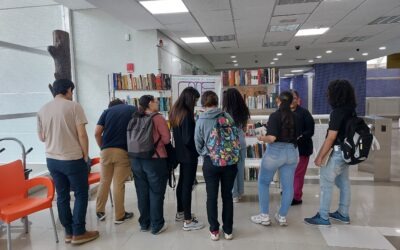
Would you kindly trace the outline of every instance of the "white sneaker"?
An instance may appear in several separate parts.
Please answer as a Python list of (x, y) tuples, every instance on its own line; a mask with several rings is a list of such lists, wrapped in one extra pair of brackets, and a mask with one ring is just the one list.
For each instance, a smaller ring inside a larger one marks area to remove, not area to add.
[[(184, 212), (177, 212), (176, 215), (175, 220), (176, 222), (180, 222), (184, 221)], [(196, 219), (195, 215), (193, 213), (192, 214), (191, 213), (192, 219)]]
[(191, 219), (193, 220), (189, 223), (184, 222), (183, 230), (186, 231), (199, 230), (203, 228), (204, 226), (204, 224), (200, 222), (195, 219)]
[(240, 200), (240, 198), (238, 197), (234, 197), (233, 200), (234, 203), (238, 203)]
[(211, 240), (216, 241), (220, 240), (219, 239), (219, 231), (212, 231), (214, 232), (210, 232), (210, 236)]
[(233, 238), (233, 234), (230, 234), (224, 233), (224, 236), (226, 240), (232, 240)]
[(265, 226), (269, 226), (271, 223), (270, 218), (268, 214), (260, 214), (252, 216), (251, 217), (251, 221), (256, 224), (260, 224)]
[(287, 217), (281, 216), (277, 213), (275, 215), (275, 218), (277, 222), (280, 226), (287, 226), (288, 224), (286, 218)]

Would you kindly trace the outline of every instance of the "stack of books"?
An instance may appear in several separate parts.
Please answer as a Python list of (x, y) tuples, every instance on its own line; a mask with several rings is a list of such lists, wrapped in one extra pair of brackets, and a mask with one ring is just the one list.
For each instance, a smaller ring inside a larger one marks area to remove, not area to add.
[(135, 76), (131, 74), (124, 75), (120, 73), (113, 73), (112, 78), (112, 82), (114, 90), (167, 90), (171, 89), (171, 76), (168, 74), (157, 74), (159, 75), (151, 74)]

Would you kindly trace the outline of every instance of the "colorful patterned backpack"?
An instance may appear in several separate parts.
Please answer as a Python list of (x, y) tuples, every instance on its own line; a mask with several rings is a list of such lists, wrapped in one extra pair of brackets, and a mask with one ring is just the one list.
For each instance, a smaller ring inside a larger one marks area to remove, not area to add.
[(240, 143), (238, 134), (238, 130), (234, 123), (233, 119), (227, 114), (225, 112), (216, 117), (216, 122), (212, 130), (209, 138), (206, 145), (209, 151), (209, 155), (214, 166), (218, 166), (223, 167), (231, 165), (237, 164), (240, 158)]

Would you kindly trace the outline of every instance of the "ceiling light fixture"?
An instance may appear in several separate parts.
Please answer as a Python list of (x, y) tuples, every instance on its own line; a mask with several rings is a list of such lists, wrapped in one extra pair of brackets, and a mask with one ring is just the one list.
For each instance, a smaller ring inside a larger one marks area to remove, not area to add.
[(234, 55), (231, 56), (232, 60), (233, 59), (237, 57)]
[(237, 60), (234, 60), (231, 62), (236, 63), (237, 63)]
[(165, 14), (178, 13), (182, 13), (189, 12), (184, 3), (180, 0), (158, 0), (156, 1), (140, 1), (139, 3), (144, 7), (152, 14)]
[(329, 30), (329, 27), (323, 27), (325, 28), (321, 28), (305, 29), (301, 29), (294, 35), (297, 36), (306, 36), (321, 35), (325, 33)]
[(349, 60), (352, 61), (356, 58), (350, 57)]
[(280, 60), (277, 58), (273, 58), (274, 61)]
[(182, 37), (181, 40), (182, 40), (186, 43), (188, 44), (193, 43), (207, 43), (209, 42), (208, 38), (204, 36), (205, 37)]
[(361, 56), (368, 56), (368, 53), (366, 52), (361, 54), (363, 55)]
[(239, 64), (235, 63), (234, 65), (235, 67), (239, 66)]
[(282, 56), (284, 54), (280, 53), (277, 53), (276, 56)]
[(319, 55), (315, 57), (317, 58), (318, 59), (322, 58), (323, 57)]
[(274, 62), (269, 63), (272, 65), (273, 65), (276, 63)]
[(300, 73), (305, 71), (301, 69), (297, 69), (295, 70), (291, 70), (292, 73)]
[(386, 47), (384, 46), (380, 47), (379, 46), (379, 50), (386, 50)]
[(334, 51), (330, 50), (327, 50), (326, 53), (328, 54), (330, 54)]
[(288, 76), (286, 77), (290, 76), (294, 76), (294, 74), (285, 74), (285, 76)]
[(312, 63), (315, 61), (313, 60), (312, 59), (307, 62)]

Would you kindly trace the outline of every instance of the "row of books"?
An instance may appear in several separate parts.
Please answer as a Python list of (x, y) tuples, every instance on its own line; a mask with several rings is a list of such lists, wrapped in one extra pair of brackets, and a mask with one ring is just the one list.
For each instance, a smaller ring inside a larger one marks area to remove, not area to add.
[(247, 146), (247, 158), (262, 158), (264, 151), (265, 153), (266, 148), (266, 144), (264, 143), (255, 143), (257, 144)]
[(277, 104), (275, 100), (278, 94), (274, 93), (270, 93), (268, 94), (244, 95), (245, 100), (247, 105), (249, 109), (263, 109), (267, 108), (268, 109), (277, 108)]
[(264, 69), (252, 70), (247, 70), (243, 69), (239, 70), (235, 70), (221, 71), (221, 75), (223, 86), (237, 86), (252, 85), (256, 85), (275, 84), (279, 82), (279, 76), (278, 69), (274, 68), (262, 68)]
[[(171, 103), (172, 101), (171, 97), (160, 97), (158, 98), (157, 98), (159, 102), (159, 111), (165, 112), (166, 111), (170, 111), (171, 107)], [(126, 102), (127, 104), (132, 105), (136, 107), (139, 107), (139, 98), (130, 98), (128, 95)]]
[(257, 167), (248, 167), (250, 168), (245, 168), (245, 174), (244, 179), (247, 181), (256, 181), (258, 180), (259, 172), (259, 168)]
[(112, 73), (113, 89), (116, 90), (167, 90), (171, 89), (171, 78), (169, 74), (157, 74), (159, 75), (152, 74), (133, 76), (132, 74), (124, 75), (120, 73)]

